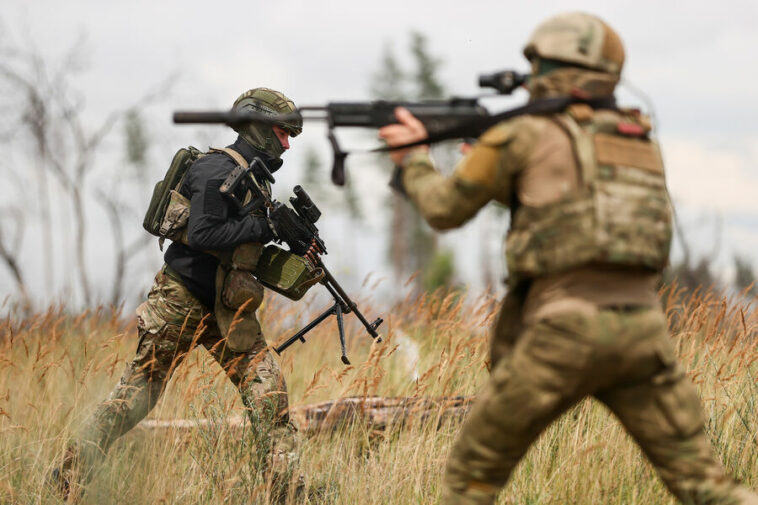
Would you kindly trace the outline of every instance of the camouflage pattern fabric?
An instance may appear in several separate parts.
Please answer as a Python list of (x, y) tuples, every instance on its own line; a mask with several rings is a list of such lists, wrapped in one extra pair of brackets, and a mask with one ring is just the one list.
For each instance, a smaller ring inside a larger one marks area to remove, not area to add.
[[(511, 352), (501, 357), (493, 369), (490, 381), (477, 399), (448, 460), (444, 482), (444, 505), (481, 505), (494, 503), (496, 495), (530, 445), (551, 422), (587, 395), (592, 395), (611, 409), (642, 448), (671, 492), (685, 504), (758, 504), (754, 495), (731, 480), (717, 461), (703, 430), (703, 416), (695, 389), (676, 362), (674, 350), (668, 337), (665, 317), (660, 309), (639, 308), (634, 310), (602, 310), (593, 316), (571, 313), (554, 316), (524, 328)], [(497, 332), (493, 340), (493, 348), (509, 336)]]
[(528, 60), (533, 61), (540, 58), (560, 62), (569, 63), (583, 69), (593, 69), (612, 75), (619, 75), (624, 64), (625, 54), (622, 42), (618, 34), (600, 18), (583, 12), (572, 12), (559, 14), (546, 20), (536, 28), (524, 48), (523, 53)]
[[(466, 422), (450, 456), (443, 483), (445, 504), (490, 504), (526, 450), (548, 424), (588, 394), (606, 403), (640, 444), (670, 490), (686, 504), (758, 504), (758, 497), (726, 476), (703, 432), (703, 417), (696, 392), (677, 364), (655, 292), (657, 273), (667, 259), (671, 225), (663, 167), (656, 143), (645, 138), (650, 122), (634, 111), (570, 108), (568, 122), (559, 116), (523, 116), (499, 124), (484, 133), (449, 178), (437, 171), (429, 155), (421, 149), (411, 151), (403, 160), (402, 187), (431, 227), (442, 230), (461, 226), (491, 200), (510, 206), (514, 219), (506, 250), (509, 267), (509, 293), (502, 306), (491, 348), (492, 376)], [(611, 92), (618, 76), (577, 68), (556, 70), (542, 79), (544, 93), (561, 97), (580, 90), (590, 96)]]
[[(657, 143), (644, 137), (644, 127), (634, 116), (619, 114), (596, 114), (591, 110), (579, 109), (583, 115), (581, 123), (569, 113), (557, 115), (556, 119), (570, 136), (579, 165), (582, 190), (550, 204), (535, 206), (522, 203), (515, 209), (506, 244), (508, 270), (512, 277), (529, 278), (564, 271), (592, 263), (638, 267), (660, 271), (667, 263), (672, 233), (672, 211), (665, 182), (663, 166)], [(640, 134), (636, 136), (626, 136), (616, 133), (617, 128), (632, 127)]]
[[(285, 466), (294, 456), (295, 438), (294, 429), (289, 422), (287, 388), (278, 366), (262, 337), (258, 339), (249, 351), (241, 353), (227, 349), (214, 318), (181, 282), (167, 275), (164, 267), (157, 275), (147, 300), (137, 308), (139, 341), (135, 357), (128, 365), (120, 381), (106, 400), (100, 404), (84, 425), (77, 437), (69, 446), (64, 457), (62, 472), (73, 488), (84, 486), (115, 440), (130, 430), (145, 417), (156, 404), (173, 372), (192, 349), (199, 345), (205, 347), (222, 367), (238, 390), (252, 422), (259, 423), (261, 419), (273, 422), (272, 437), (276, 440), (270, 456), (271, 466)], [(82, 489), (71, 489), (75, 496)]]

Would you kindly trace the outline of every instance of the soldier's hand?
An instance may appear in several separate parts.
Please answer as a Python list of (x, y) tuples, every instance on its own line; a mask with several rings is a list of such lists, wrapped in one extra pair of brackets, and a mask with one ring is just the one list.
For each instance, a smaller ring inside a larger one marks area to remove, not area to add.
[[(395, 110), (395, 115), (399, 124), (388, 125), (380, 128), (378, 133), (379, 137), (385, 141), (388, 146), (398, 146), (415, 142), (422, 140), (428, 137), (428, 133), (424, 125), (406, 109), (398, 106)], [(428, 150), (428, 146), (420, 146), (416, 148), (409, 148), (390, 151), (389, 156), (396, 165), (400, 165), (403, 159), (411, 149), (423, 149)]]

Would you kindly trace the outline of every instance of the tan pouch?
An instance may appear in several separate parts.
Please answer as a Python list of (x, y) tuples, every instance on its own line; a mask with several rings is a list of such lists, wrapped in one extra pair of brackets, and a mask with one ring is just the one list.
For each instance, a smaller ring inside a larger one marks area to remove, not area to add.
[[(249, 282), (248, 278), (255, 282), (249, 272), (230, 269), (221, 264), (217, 267), (216, 280), (216, 298), (214, 306), (214, 313), (220, 332), (225, 339), (227, 347), (234, 352), (248, 352), (263, 338), (260, 325), (256, 318), (255, 312), (262, 300), (262, 287), (259, 292), (255, 285)], [(243, 311), (238, 311), (239, 307), (252, 298)]]
[(160, 236), (168, 238), (175, 241), (180, 237), (187, 226), (190, 212), (190, 201), (176, 190), (171, 190), (169, 202), (163, 219), (160, 226), (159, 232)]
[(252, 275), (249, 271), (237, 270), (232, 270), (227, 273), (224, 282), (221, 296), (223, 304), (231, 309), (237, 310), (245, 304), (244, 312), (254, 312), (262, 304), (264, 293), (264, 288)]
[(250, 272), (254, 271), (263, 250), (263, 245), (259, 243), (243, 243), (236, 247), (232, 255), (231, 262), (233, 268)]

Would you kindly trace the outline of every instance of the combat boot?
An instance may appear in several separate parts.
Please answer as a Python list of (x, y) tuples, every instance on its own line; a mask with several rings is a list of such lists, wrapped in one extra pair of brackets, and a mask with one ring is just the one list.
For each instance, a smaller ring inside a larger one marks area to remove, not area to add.
[(269, 453), (266, 458), (268, 472), (271, 483), (273, 503), (286, 503), (288, 497), (296, 498), (305, 494), (306, 482), (304, 474), (297, 472), (299, 457), (298, 449), (299, 445), (297, 430), (291, 421), (285, 424), (281, 424), (271, 429), (270, 434), (272, 442)]
[(60, 466), (53, 469), (47, 481), (62, 501), (75, 504), (79, 502), (83, 496), (84, 490), (81, 469), (81, 459), (78, 448), (72, 445), (67, 448), (64, 454), (63, 460)]

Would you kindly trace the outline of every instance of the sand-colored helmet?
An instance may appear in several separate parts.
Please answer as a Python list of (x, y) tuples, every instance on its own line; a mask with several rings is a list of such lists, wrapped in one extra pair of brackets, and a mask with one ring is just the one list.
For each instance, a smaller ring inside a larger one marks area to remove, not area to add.
[[(281, 92), (267, 88), (261, 87), (247, 90), (235, 100), (232, 109), (237, 110), (247, 110), (268, 115), (290, 114), (297, 112), (295, 105), (290, 99)], [(235, 129), (242, 137), (258, 149), (276, 158), (280, 157), (284, 150), (272, 129), (272, 125), (264, 123), (251, 123), (251, 124), (239, 127)], [(298, 116), (293, 118), (273, 122), (282, 128), (293, 138), (302, 132), (302, 119)]]
[(592, 15), (580, 12), (571, 12), (557, 15), (543, 22), (536, 28), (524, 49), (524, 55), (531, 61), (535, 58), (566, 63), (615, 75), (620, 75), (625, 56), (622, 42), (617, 33), (601, 19)]

